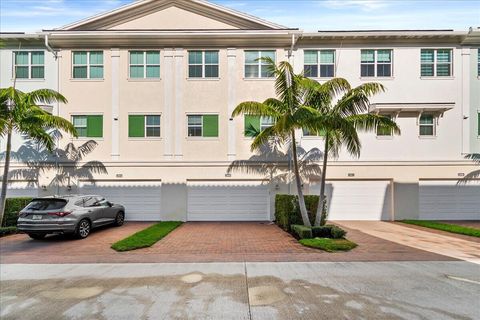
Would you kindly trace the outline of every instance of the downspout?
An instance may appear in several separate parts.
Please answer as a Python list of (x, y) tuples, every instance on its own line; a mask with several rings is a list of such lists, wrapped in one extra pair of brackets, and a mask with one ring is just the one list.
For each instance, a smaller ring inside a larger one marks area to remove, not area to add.
[(48, 34), (45, 34), (45, 46), (48, 50), (50, 52), (54, 55), (56, 61), (58, 58), (57, 53), (49, 44), (48, 38)]

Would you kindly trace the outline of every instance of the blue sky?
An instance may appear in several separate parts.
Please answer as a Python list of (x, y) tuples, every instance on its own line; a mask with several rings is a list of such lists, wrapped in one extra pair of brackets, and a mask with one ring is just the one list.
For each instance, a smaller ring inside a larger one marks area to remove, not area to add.
[[(329, 0), (213, 0), (213, 2), (269, 20), (290, 27), (297, 27), (306, 31), (327, 30), (378, 29), (446, 29), (465, 30), (471, 26), (480, 26), (480, 0)], [(1, 32), (14, 31), (36, 31), (58, 27), (132, 2), (134, 0), (0, 0), (0, 28)]]

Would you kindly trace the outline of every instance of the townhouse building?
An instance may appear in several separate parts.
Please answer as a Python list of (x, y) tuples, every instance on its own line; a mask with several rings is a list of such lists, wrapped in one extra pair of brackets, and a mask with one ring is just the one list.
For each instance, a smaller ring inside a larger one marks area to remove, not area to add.
[[(49, 183), (53, 174), (43, 175), (36, 188), (26, 187), (26, 181), (12, 181), (9, 194), (95, 193), (126, 205), (128, 220), (273, 220), (275, 194), (293, 192), (294, 188), (288, 183), (273, 182), (270, 177), (227, 171), (233, 160), (249, 159), (254, 154), (249, 150), (252, 139), (244, 132), (247, 125), (262, 129), (272, 124), (269, 119), (254, 117), (230, 117), (234, 108), (243, 101), (262, 101), (275, 95), (274, 82), (258, 57), (270, 57), (276, 61), (289, 60), (297, 71), (321, 82), (336, 77), (344, 77), (354, 86), (373, 81), (384, 84), (386, 92), (372, 97), (370, 111), (392, 117), (400, 126), (403, 134), (397, 136), (383, 130), (361, 134), (362, 152), (358, 159), (343, 151), (338, 158), (329, 160), (328, 182), (329, 217), (333, 220), (388, 220), (412, 218), (429, 219), (480, 219), (480, 183), (475, 181), (463, 186), (456, 185), (459, 178), (476, 169), (472, 162), (464, 159), (465, 154), (480, 151), (480, 134), (479, 31), (430, 30), (305, 32), (285, 27), (201, 0), (141, 0), (112, 11), (53, 30), (47, 30), (33, 35), (1, 34), (7, 45), (2, 50), (1, 87), (10, 86), (16, 72), (18, 85), (26, 89), (52, 87), (67, 97), (69, 104), (52, 106), (52, 112), (71, 120), (80, 135), (77, 139), (65, 136), (60, 142), (60, 147), (72, 142), (78, 145), (92, 139), (99, 145), (84, 161), (97, 160), (106, 166), (108, 174), (94, 174), (94, 178), (72, 177), (70, 184), (53, 188)], [(298, 144), (306, 150), (323, 147), (323, 138), (298, 130)], [(303, 188), (307, 194), (319, 194), (318, 182), (305, 181)], [(44, 75), (38, 74), (37, 50), (44, 53)], [(25, 165), (17, 162), (12, 167), (21, 168)]]

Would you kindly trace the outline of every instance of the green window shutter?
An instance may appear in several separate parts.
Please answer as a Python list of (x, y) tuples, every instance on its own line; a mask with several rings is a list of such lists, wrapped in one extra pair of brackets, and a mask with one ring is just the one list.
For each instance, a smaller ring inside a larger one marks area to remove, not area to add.
[(203, 115), (203, 137), (218, 137), (218, 115)]
[(254, 136), (252, 131), (260, 132), (260, 116), (246, 115), (245, 116), (245, 121), (244, 132), (245, 136), (250, 137)]
[(145, 116), (143, 115), (129, 115), (129, 137), (144, 137), (145, 135)]
[(103, 136), (103, 116), (101, 115), (88, 115), (87, 118), (87, 137), (98, 138), (102, 138)]

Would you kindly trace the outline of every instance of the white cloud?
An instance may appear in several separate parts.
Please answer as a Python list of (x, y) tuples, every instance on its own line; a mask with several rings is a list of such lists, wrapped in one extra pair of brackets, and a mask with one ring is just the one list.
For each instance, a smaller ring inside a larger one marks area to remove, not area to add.
[(388, 6), (388, 1), (382, 0), (328, 0), (319, 2), (321, 5), (332, 9), (357, 8), (366, 11), (370, 11), (380, 9)]

